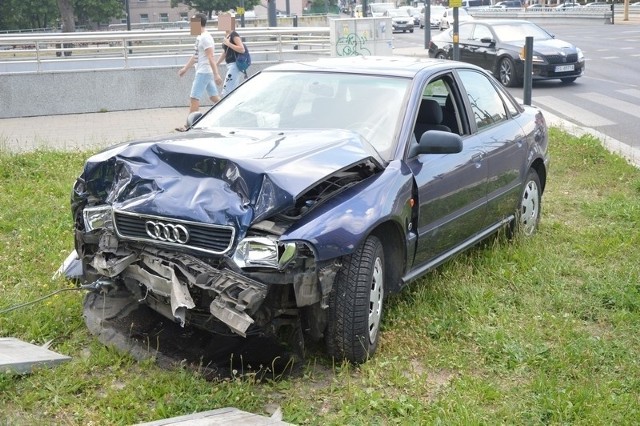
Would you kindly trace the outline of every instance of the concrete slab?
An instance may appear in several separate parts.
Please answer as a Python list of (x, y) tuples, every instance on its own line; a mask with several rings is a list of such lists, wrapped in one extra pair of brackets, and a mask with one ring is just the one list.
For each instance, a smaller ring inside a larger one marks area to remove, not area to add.
[(51, 351), (43, 347), (24, 342), (16, 338), (0, 338), (0, 373), (9, 372), (13, 372), (21, 374), (31, 372), (34, 366), (49, 366), (56, 365), (71, 359), (70, 357)]
[(135, 425), (138, 426), (214, 426), (220, 425), (249, 426), (276, 426), (292, 425), (289, 423), (283, 422), (278, 419), (262, 416), (245, 412), (235, 408), (228, 407), (219, 409), (166, 419)]

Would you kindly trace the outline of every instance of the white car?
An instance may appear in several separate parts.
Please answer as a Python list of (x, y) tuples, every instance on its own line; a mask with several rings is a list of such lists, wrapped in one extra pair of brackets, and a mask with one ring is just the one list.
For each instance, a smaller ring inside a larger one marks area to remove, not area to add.
[[(446, 9), (446, 7), (438, 5), (430, 5), (430, 28), (439, 28), (440, 24), (440, 20), (443, 14)], [(424, 17), (424, 10), (420, 18), (420, 25), (419, 23), (420, 28), (425, 28)]]
[[(452, 27), (454, 22), (454, 8), (446, 8), (442, 15), (439, 23), (439, 27), (440, 31), (444, 31), (444, 30)], [(458, 22), (461, 22), (473, 20), (473, 18), (464, 8), (458, 8)]]
[(413, 34), (414, 29), (413, 18), (404, 11), (396, 9), (391, 9), (385, 11), (383, 16), (391, 17), (392, 25), (392, 32), (404, 32), (408, 31)]
[(411, 6), (401, 6), (397, 8), (397, 9), (405, 13), (413, 19), (414, 26), (419, 26), (420, 24), (421, 17), (425, 16), (424, 15), (424, 7), (420, 8)]

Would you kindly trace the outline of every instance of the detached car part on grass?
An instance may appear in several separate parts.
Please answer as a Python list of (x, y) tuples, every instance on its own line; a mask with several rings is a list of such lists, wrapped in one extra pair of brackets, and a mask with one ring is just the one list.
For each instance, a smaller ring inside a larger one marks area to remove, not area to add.
[[(89, 158), (74, 187), (72, 198), (77, 263), (82, 265), (81, 281), (88, 290), (104, 294), (129, 294), (132, 301), (146, 306), (185, 327), (195, 327), (217, 336), (303, 336), (315, 340), (323, 339), (330, 356), (358, 363), (373, 355), (379, 342), (385, 296), (507, 225), (531, 235), (537, 227), (548, 162), (546, 124), (539, 110), (518, 105), (485, 71), (461, 63), (370, 57), (333, 59), (274, 66), (253, 77), (196, 121), (188, 132), (118, 145)], [(443, 124), (447, 107), (453, 108), (451, 128)], [(483, 96), (468, 92), (471, 86), (485, 92)]]

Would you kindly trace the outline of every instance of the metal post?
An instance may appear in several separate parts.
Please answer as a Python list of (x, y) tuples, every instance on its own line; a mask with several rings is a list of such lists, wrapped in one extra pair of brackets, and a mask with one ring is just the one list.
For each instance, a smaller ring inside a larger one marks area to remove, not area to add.
[(614, 7), (614, 3), (612, 3), (611, 6), (611, 24), (614, 24), (614, 18), (615, 14)]
[(271, 27), (277, 27), (277, 23), (276, 4), (276, 0), (268, 0), (268, 26)]
[[(127, 31), (131, 31), (131, 26), (130, 9), (129, 0), (125, 0), (126, 14), (126, 19)], [(129, 46), (129, 50), (128, 53), (131, 54), (132, 50), (130, 49), (131, 45), (131, 41), (128, 41), (127, 44)], [(126, 58), (125, 56), (125, 60), (126, 62)]]
[(526, 105), (531, 105), (532, 89), (532, 74), (533, 68), (532, 64), (533, 50), (533, 36), (527, 36), (525, 40), (525, 54), (523, 90), (524, 90), (523, 97), (523, 103)]
[(368, 17), (367, 8), (368, 10), (368, 0), (362, 0), (362, 17)]
[(125, 0), (126, 15), (126, 19), (127, 31), (129, 31), (131, 30), (131, 26), (130, 11), (129, 0)]
[(240, 0), (240, 7), (242, 11), (240, 22), (241, 29), (245, 27), (245, 4), (244, 0)]
[(453, 11), (453, 60), (460, 61), (459, 46), (459, 8), (454, 6)]
[(430, 24), (430, 18), (431, 14), (430, 7), (430, 0), (425, 0), (424, 5), (425, 3), (424, 18), (424, 48), (428, 50), (429, 46), (431, 37), (430, 36), (431, 31)]

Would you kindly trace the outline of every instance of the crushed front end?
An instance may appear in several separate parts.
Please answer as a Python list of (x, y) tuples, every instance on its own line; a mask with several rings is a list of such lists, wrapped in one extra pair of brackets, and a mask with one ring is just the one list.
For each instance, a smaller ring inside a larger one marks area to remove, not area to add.
[(296, 343), (302, 344), (302, 330), (313, 339), (321, 339), (326, 323), (325, 312), (328, 296), (340, 263), (337, 259), (318, 262), (314, 248), (309, 242), (281, 240), (282, 235), (308, 211), (340, 191), (375, 173), (378, 169), (370, 160), (358, 161), (323, 178), (306, 185), (303, 193), (292, 193), (280, 184), (276, 173), (254, 173), (241, 163), (214, 157), (210, 153), (190, 152), (169, 153), (166, 146), (151, 143), (130, 146), (99, 154), (88, 161), (73, 190), (72, 209), (75, 227), (75, 249), (82, 266), (82, 284), (91, 291), (106, 294), (128, 292), (131, 300), (144, 305), (184, 327), (194, 327), (218, 335), (293, 337)]

